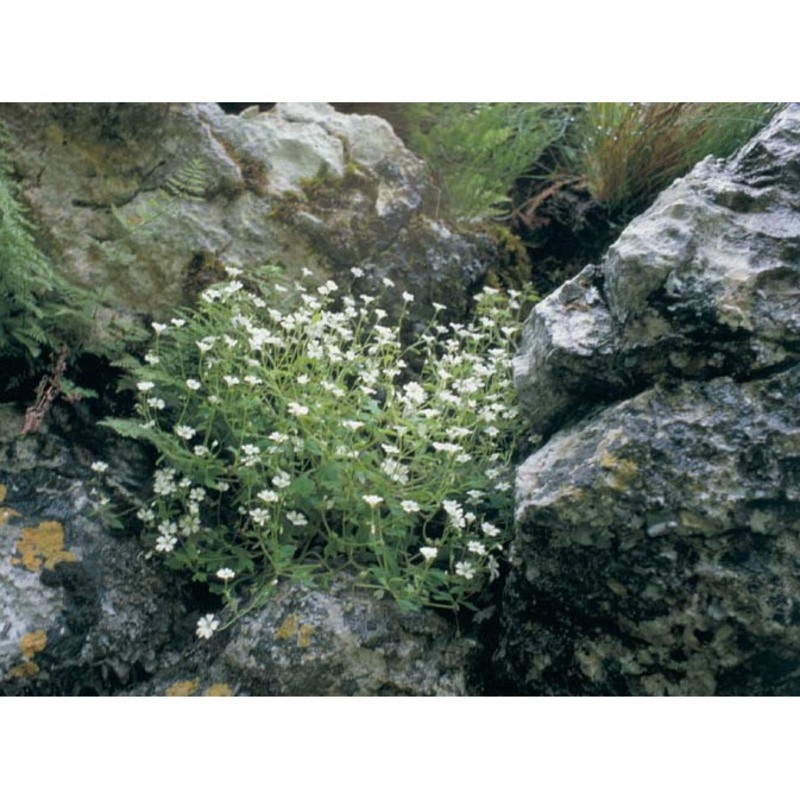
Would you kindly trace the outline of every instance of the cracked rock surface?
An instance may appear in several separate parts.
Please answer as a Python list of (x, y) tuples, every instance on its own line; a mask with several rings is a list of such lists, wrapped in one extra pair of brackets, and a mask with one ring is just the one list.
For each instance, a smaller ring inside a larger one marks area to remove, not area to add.
[(504, 592), (500, 641), (494, 657), (503, 691), (527, 694), (620, 694), (624, 695), (797, 694), (800, 688), (800, 173), (800, 105), (781, 112), (766, 129), (727, 161), (707, 159), (664, 192), (651, 209), (631, 223), (600, 265), (591, 265), (540, 303), (531, 314), (514, 370), (525, 414), (545, 443), (518, 468), (514, 565)]
[[(0, 104), (0, 120), (9, 132), (12, 158), (23, 195), (42, 234), (40, 243), (60, 271), (80, 285), (102, 287), (108, 312), (160, 315), (191, 302), (198, 289), (223, 276), (222, 267), (252, 268), (274, 262), (287, 268), (289, 280), (308, 268), (322, 281), (332, 279), (356, 292), (384, 293), (389, 313), (403, 291), (412, 292), (421, 306), (441, 301), (458, 314), (466, 305), (473, 286), (486, 272), (487, 237), (456, 233), (435, 216), (435, 196), (422, 162), (405, 147), (386, 121), (377, 117), (339, 114), (329, 104), (282, 103), (267, 111), (228, 116), (215, 104)], [(201, 171), (194, 190), (175, 192), (175, 178), (185, 177), (187, 168)], [(349, 270), (359, 266), (365, 275), (357, 281)], [(396, 284), (387, 291), (384, 277)]]

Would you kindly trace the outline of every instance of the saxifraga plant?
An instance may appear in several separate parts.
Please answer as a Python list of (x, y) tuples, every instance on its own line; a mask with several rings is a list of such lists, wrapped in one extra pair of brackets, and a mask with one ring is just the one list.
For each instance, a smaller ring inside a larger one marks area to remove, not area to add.
[[(519, 328), (520, 298), (486, 288), (476, 297), (477, 315), (471, 324), (441, 324), (439, 304), (427, 331), (409, 348), (400, 343), (400, 325), (386, 325), (387, 314), (375, 296), (342, 294), (331, 280), (313, 290), (262, 280), (247, 288), (232, 268), (231, 280), (204, 290), (198, 308), (154, 325), (157, 339), (135, 376), (139, 397), (136, 420), (107, 420), (118, 433), (151, 442), (160, 454), (151, 499), (137, 511), (153, 553), (162, 555), (170, 567), (185, 570), (223, 596), (234, 609), (263, 599), (277, 582), (288, 580), (322, 585), (341, 570), (350, 571), (363, 589), (391, 596), (405, 609), (471, 607), (470, 598), (497, 576), (512, 524), (511, 457), (519, 426), (512, 388), (510, 359)], [(210, 636), (219, 620), (204, 618), (197, 635)], [(298, 302), (288, 309), (285, 298), (299, 291)], [(403, 315), (414, 298), (403, 292)], [(423, 366), (412, 375), (409, 363)]]

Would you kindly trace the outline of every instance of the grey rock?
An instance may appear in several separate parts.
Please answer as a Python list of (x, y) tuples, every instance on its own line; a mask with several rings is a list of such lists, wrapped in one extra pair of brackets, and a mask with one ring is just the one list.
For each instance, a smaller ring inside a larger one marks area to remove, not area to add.
[(727, 162), (708, 158), (662, 193), (652, 207), (627, 227), (599, 266), (591, 265), (536, 306), (526, 325), (522, 345), (515, 361), (515, 380), (533, 429), (545, 435), (596, 406), (631, 396), (663, 377), (699, 380), (730, 374), (742, 379), (795, 362), (800, 354), (800, 294), (800, 106), (794, 105), (779, 114), (765, 130)]
[(494, 655), (499, 688), (507, 693), (599, 695), (786, 695), (800, 692), (800, 401), (800, 106), (791, 106), (727, 162), (708, 158), (662, 194), (651, 209), (631, 223), (600, 265), (591, 265), (533, 309), (514, 368), (522, 402), (533, 429), (549, 439), (517, 469), (517, 532), (512, 548), (512, 567), (503, 595), (499, 643)]
[[(103, 288), (105, 315), (130, 313), (163, 316), (176, 307), (192, 302), (199, 288), (222, 276), (222, 265), (247, 269), (274, 262), (286, 267), (290, 280), (307, 267), (321, 280), (331, 279), (358, 292), (381, 293), (390, 310), (404, 290), (416, 294), (420, 305), (435, 300), (462, 311), (474, 283), (484, 275), (485, 237), (461, 235), (427, 214), (435, 204), (424, 164), (406, 148), (387, 123), (378, 117), (340, 114), (327, 104), (279, 104), (269, 111), (229, 117), (215, 104), (2, 104), (0, 118), (11, 135), (12, 154), (23, 192), (41, 232), (41, 244), (61, 272), (79, 285)], [(204, 171), (201, 194), (170, 194), (168, 183), (194, 162)], [(364, 268), (365, 278), (356, 282), (349, 268)], [(395, 281), (394, 289), (385, 289), (383, 278)]]
[(767, 379), (738, 383), (729, 378), (653, 388), (556, 434), (519, 469), (517, 487), (518, 534), (513, 547), (518, 567), (509, 579), (504, 596), (504, 637), (495, 661), (511, 685), (533, 694), (796, 694), (800, 689), (800, 512), (798, 458), (800, 444), (800, 366)]
[(452, 627), (433, 612), (404, 612), (390, 599), (376, 600), (343, 582), (329, 591), (321, 592), (297, 586), (287, 588), (259, 613), (245, 620), (223, 653), (224, 662), (235, 678), (249, 693), (261, 695), (408, 695), (413, 696), (462, 695), (466, 693), (465, 663), (472, 644), (469, 640), (456, 638)]
[(468, 666), (474, 653), (475, 642), (457, 636), (452, 625), (431, 611), (405, 613), (391, 600), (377, 599), (353, 587), (352, 581), (343, 577), (325, 591), (287, 584), (279, 588), (264, 607), (233, 623), (230, 628), (189, 650), (181, 661), (158, 672), (150, 681), (137, 687), (131, 694), (165, 695), (178, 692), (202, 695), (222, 686), (227, 694), (256, 696), (462, 696), (468, 692)]
[[(181, 635), (181, 625), (187, 617), (176, 581), (154, 567), (134, 537), (109, 531), (96, 515), (96, 498), (92, 494), (91, 454), (79, 444), (71, 444), (45, 425), (38, 434), (19, 437), (23, 416), (5, 405), (0, 410), (0, 570), (0, 694), (109, 694), (121, 686), (130, 685), (170, 656), (177, 657), (182, 642), (194, 634), (188, 627)], [(129, 452), (126, 457), (131, 466), (136, 460)]]

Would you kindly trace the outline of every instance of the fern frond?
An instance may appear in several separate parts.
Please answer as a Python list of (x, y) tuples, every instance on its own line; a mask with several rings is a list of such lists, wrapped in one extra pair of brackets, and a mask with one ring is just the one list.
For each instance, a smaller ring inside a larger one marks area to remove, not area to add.
[(168, 178), (165, 184), (165, 189), (173, 196), (180, 199), (203, 198), (208, 188), (208, 169), (202, 160), (196, 158), (176, 171), (173, 175)]

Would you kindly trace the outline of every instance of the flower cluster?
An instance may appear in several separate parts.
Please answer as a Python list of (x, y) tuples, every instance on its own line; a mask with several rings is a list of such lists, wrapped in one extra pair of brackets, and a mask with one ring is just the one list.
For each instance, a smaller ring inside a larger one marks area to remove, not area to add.
[[(391, 326), (377, 296), (343, 294), (332, 280), (312, 290), (299, 282), (288, 288), (273, 277), (249, 288), (239, 279), (206, 288), (196, 312), (157, 326), (153, 348), (136, 374), (139, 420), (112, 422), (121, 432), (147, 439), (157, 447), (162, 461), (154, 477), (152, 500), (138, 512), (155, 551), (229, 598), (233, 589), (271, 586), (278, 579), (313, 581), (340, 569), (351, 569), (365, 588), (394, 597), (403, 607), (459, 608), (497, 575), (508, 537), (512, 507), (510, 458), (518, 427), (509, 365), (519, 327), (520, 299), (486, 288), (475, 298), (476, 314), (472, 323), (443, 323), (444, 306), (436, 305), (429, 327), (412, 345), (405, 344), (400, 333), (413, 295), (403, 291), (400, 319)], [(197, 634), (210, 637), (214, 626), (205, 621)]]

